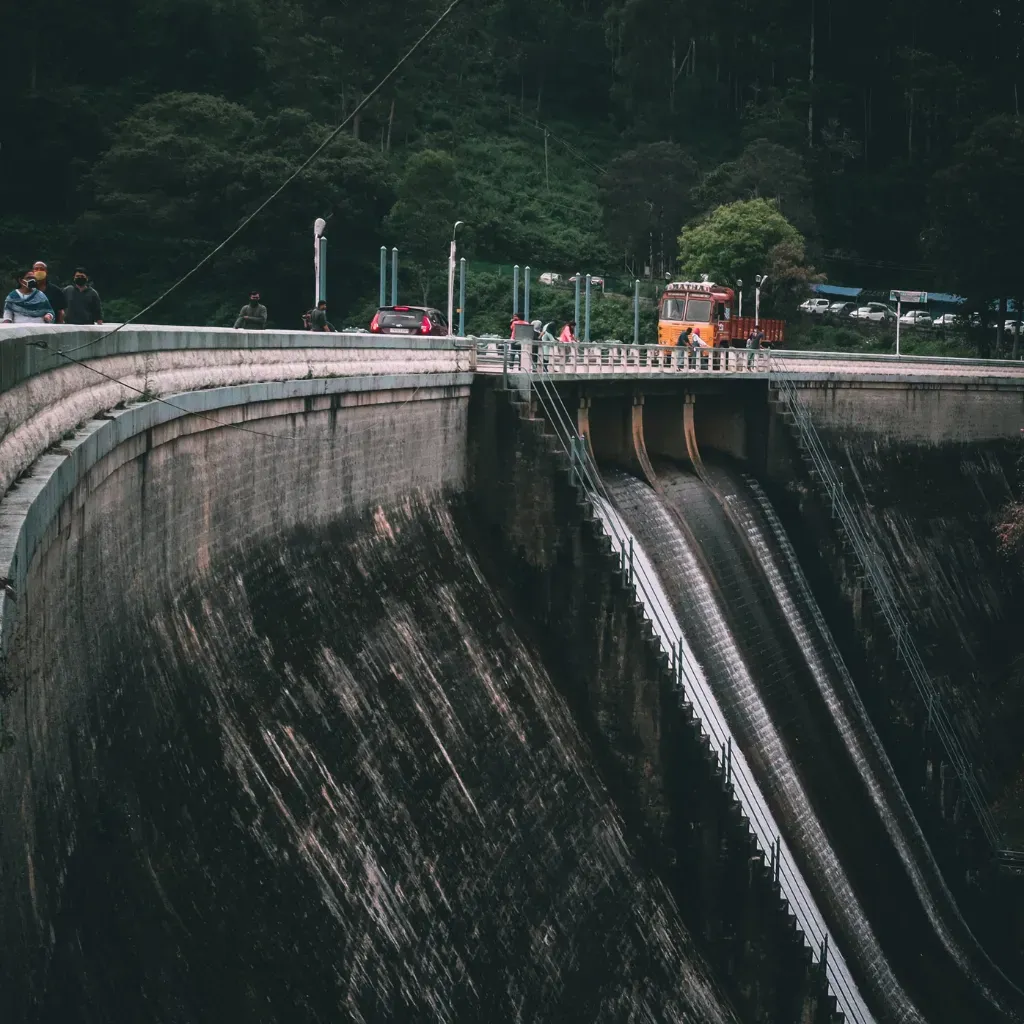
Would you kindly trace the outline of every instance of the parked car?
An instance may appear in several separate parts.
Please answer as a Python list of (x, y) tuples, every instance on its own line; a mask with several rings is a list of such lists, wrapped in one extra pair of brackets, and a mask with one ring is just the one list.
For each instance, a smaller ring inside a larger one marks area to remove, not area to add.
[(1022, 325), (1020, 321), (1008, 320), (1004, 324), (1004, 332), (1016, 334), (1020, 333), (1022, 329)]
[(850, 301), (833, 302), (828, 308), (828, 315), (835, 317), (848, 317), (858, 308), (857, 303)]
[(550, 272), (545, 272), (540, 275), (539, 280), (540, 283), (545, 285), (554, 286), (560, 284), (562, 280), (561, 274)]
[(902, 325), (917, 327), (928, 327), (932, 326), (933, 321), (931, 316), (925, 310), (910, 310), (899, 317), (899, 321)]
[(828, 311), (830, 307), (830, 301), (826, 298), (810, 298), (801, 303), (800, 308), (803, 312), (813, 314), (822, 314)]
[(851, 319), (867, 321), (882, 322), (894, 322), (896, 319), (896, 313), (883, 303), (875, 302), (871, 302), (853, 311), (850, 315)]
[(933, 319), (933, 326), (949, 328), (950, 327), (981, 327), (981, 319), (980, 314), (974, 313), (967, 315), (963, 314), (945, 313)]
[[(604, 292), (605, 284), (605, 278), (598, 276), (591, 276), (591, 284), (592, 288), (599, 288)], [(586, 279), (586, 275), (584, 274), (579, 275), (581, 287), (585, 287)], [(575, 284), (577, 277), (578, 276), (574, 275), (568, 279), (570, 284)]]
[(379, 308), (371, 321), (369, 329), (370, 333), (447, 336), (449, 332), (446, 317), (436, 308), (398, 305), (400, 306), (384, 306)]

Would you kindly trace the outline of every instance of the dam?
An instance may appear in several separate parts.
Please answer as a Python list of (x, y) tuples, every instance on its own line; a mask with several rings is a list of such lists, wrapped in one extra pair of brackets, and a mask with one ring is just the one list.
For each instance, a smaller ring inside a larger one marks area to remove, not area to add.
[[(1007, 628), (1020, 585), (995, 554), (991, 518), (1015, 488), (1024, 378), (1013, 366), (830, 364), (790, 356), (676, 373), (644, 352), (591, 353), (517, 369), (461, 340), (134, 328), (12, 331), (0, 352), (3, 615), (0, 883), (4, 928), (0, 1007), (4, 1021), (178, 1020), (1023, 1021), (1021, 877), (1008, 863), (1024, 701), (1014, 704), (1007, 679), (1019, 649)], [(940, 703), (923, 700), (886, 619), (887, 598), (842, 532), (833, 492), (809, 455), (802, 416), (813, 421), (816, 439), (885, 567)]]

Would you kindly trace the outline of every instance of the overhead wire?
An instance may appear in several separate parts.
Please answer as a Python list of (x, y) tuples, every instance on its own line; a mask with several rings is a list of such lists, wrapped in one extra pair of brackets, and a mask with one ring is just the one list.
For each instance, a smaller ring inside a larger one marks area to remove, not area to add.
[[(420, 36), (397, 62), (363, 98), (354, 108), (257, 208), (244, 218), (238, 226), (190, 269), (147, 306), (113, 329), (69, 350), (51, 349), (47, 342), (35, 342), (39, 347), (53, 351), (60, 357), (141, 396), (150, 397), (147, 392), (76, 357), (74, 353), (90, 348), (121, 331), (156, 306), (181, 286), (220, 252), (281, 194), (288, 185), (298, 177), (351, 122), (354, 118), (393, 77), (460, 4), (463, 0), (451, 0), (448, 6)], [(291, 434), (281, 434), (262, 431), (225, 421), (206, 413), (188, 409), (155, 395), (152, 399), (181, 413), (199, 417), (217, 425), (257, 436), (294, 441), (326, 440)], [(417, 386), (402, 405), (412, 400), (425, 384)]]
[(354, 108), (323, 140), (295, 170), (254, 210), (244, 218), (238, 226), (190, 269), (147, 306), (113, 330), (71, 350), (67, 353), (57, 350), (62, 356), (90, 347), (122, 330), (155, 307), (194, 275), (235, 238), (261, 213), (330, 145), (355, 117), (397, 73), (430, 36), (434, 33), (463, 0), (451, 0), (448, 6), (421, 35), (391, 69), (360, 101)]
[[(148, 400), (167, 406), (183, 414), (206, 420), (218, 426), (229, 428), (253, 435), (275, 439), (307, 442), (334, 443), (332, 438), (321, 438), (295, 434), (281, 434), (264, 431), (221, 420), (210, 414), (197, 410), (188, 409), (167, 399), (156, 396), (146, 390), (133, 385), (86, 362), (64, 353), (60, 353), (69, 361), (141, 396)], [(408, 397), (395, 405), (400, 407), (412, 401), (418, 393), (426, 387), (433, 386), (427, 381), (416, 386)], [(449, 372), (461, 372), (457, 370)]]
[(605, 169), (596, 164), (568, 142), (552, 131), (549, 126), (537, 119), (528, 118), (510, 106), (510, 112), (522, 122), (545, 132), (575, 158), (586, 164), (600, 174), (605, 174)]

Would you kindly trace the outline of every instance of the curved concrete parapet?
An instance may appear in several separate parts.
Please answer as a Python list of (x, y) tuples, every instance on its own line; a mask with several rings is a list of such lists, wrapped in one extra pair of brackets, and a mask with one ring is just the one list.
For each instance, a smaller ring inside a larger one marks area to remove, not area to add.
[[(466, 480), (466, 423), (471, 377), (468, 373), (410, 373), (272, 382), (211, 389), (173, 396), (173, 403), (146, 401), (89, 422), (58, 450), (46, 453), (0, 503), (0, 571), (4, 576), (0, 717), (0, 805), (4, 815), (0, 838), (0, 914), (9, 958), (0, 972), (6, 980), (30, 977), (52, 953), (54, 926), (65, 900), (66, 866), (75, 846), (75, 814), (81, 813), (77, 756), (94, 707), (98, 651), (121, 644), (126, 623), (173, 599), (187, 581), (203, 580), (216, 558), (298, 528), (316, 527), (410, 495), (461, 492)], [(93, 724), (102, 736), (117, 737), (117, 724)]]
[(77, 426), (98, 414), (128, 402), (201, 389), (270, 381), (404, 373), (453, 373), (472, 369), (476, 351), (452, 339), (301, 332), (246, 332), (221, 328), (131, 327), (114, 333), (103, 327), (70, 328), (48, 325), (40, 327), (14, 327), (0, 332), (0, 495), (48, 448)]
[[(316, 512), (304, 503), (314, 499), (325, 515), (359, 508), (363, 496), (352, 465), (361, 462), (360, 473), (375, 477), (374, 499), (430, 484), (434, 470), (447, 465), (442, 485), (449, 486), (463, 478), (462, 432), (451, 438), (440, 422), (418, 438), (394, 438), (400, 415), (416, 423), (409, 406), (425, 402), (455, 402), (463, 417), (472, 376), (464, 373), (359, 376), (285, 381), (210, 389), (175, 395), (172, 402), (147, 401), (84, 424), (84, 430), (38, 461), (30, 475), (0, 501), (0, 571), (8, 582), (3, 602), (0, 641), (4, 654), (25, 590), (29, 568), (46, 539), (68, 531), (94, 491), (126, 464), (136, 460), (140, 474), (173, 450), (193, 447), (206, 435), (234, 435), (248, 446), (235, 452), (244, 462), (258, 446), (272, 453), (261, 461), (272, 470), (269, 486), (252, 473), (236, 483), (252, 489), (246, 521), (238, 526), (251, 538), (271, 521), (276, 530), (289, 515), (295, 522), (316, 520)], [(158, 567), (171, 576), (184, 562), (201, 572), (211, 556), (211, 493), (234, 483), (185, 473), (178, 480), (187, 494), (198, 488), (204, 516), (179, 536), (178, 558)], [(280, 481), (272, 478), (293, 463), (317, 467), (311, 482), (296, 470), (295, 488), (275, 494), (273, 510), (260, 500), (258, 488), (275, 490)], [(372, 414), (377, 406), (392, 407), (387, 416)], [(427, 456), (440, 439), (455, 446), (441, 445), (432, 458)], [(348, 423), (368, 421), (353, 433)], [(325, 443), (331, 450), (325, 463), (321, 458)], [(388, 459), (396, 444), (402, 449), (395, 458)], [(172, 534), (179, 525), (171, 521), (165, 525)], [(330, 504), (329, 495), (336, 494), (339, 504)], [(339, 476), (331, 480), (331, 466)]]

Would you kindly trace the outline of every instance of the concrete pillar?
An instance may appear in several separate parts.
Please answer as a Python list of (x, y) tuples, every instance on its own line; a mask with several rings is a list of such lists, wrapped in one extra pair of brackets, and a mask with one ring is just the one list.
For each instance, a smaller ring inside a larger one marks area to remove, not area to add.
[(689, 393), (684, 396), (683, 419), (684, 433), (688, 455), (696, 473), (700, 476), (704, 477), (704, 469), (697, 442), (694, 419), (695, 401), (695, 394)]
[(633, 396), (631, 415), (631, 444), (633, 458), (640, 473), (653, 487), (657, 488), (658, 484), (656, 475), (648, 456), (644, 440), (643, 425), (643, 416), (644, 396), (638, 393)]
[(585, 395), (580, 397), (577, 415), (577, 426), (578, 434), (584, 438), (590, 458), (596, 462), (594, 451), (591, 439), (590, 416), (591, 398)]

